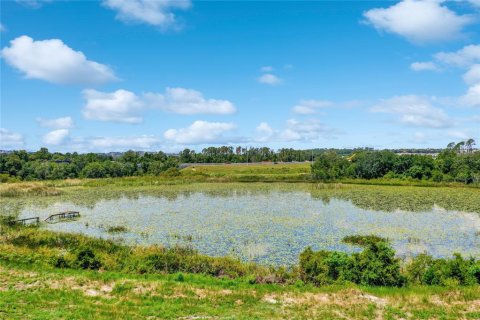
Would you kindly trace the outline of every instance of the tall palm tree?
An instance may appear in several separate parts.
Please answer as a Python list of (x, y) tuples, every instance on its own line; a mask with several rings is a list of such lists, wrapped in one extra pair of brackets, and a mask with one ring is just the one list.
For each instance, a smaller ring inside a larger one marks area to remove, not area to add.
[(465, 143), (465, 141), (460, 141), (462, 142), (457, 143), (453, 149), (457, 152), (461, 152), (463, 147), (464, 147)]
[(475, 144), (475, 140), (471, 138), (469, 139), (465, 142), (466, 149), (467, 147), (467, 152), (469, 153), (473, 152), (473, 147)]

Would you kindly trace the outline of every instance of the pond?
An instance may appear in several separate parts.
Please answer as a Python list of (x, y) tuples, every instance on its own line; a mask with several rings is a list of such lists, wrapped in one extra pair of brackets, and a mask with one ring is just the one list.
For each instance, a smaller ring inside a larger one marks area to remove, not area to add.
[[(129, 244), (160, 244), (170, 246), (178, 244), (192, 246), (207, 255), (218, 256), (229, 255), (264, 264), (289, 265), (296, 263), (300, 252), (309, 245), (314, 249), (339, 250), (350, 252), (360, 249), (340, 242), (343, 236), (357, 234), (374, 234), (389, 238), (399, 256), (403, 258), (423, 252), (439, 257), (451, 256), (454, 252), (480, 257), (480, 190), (476, 189), (352, 186), (320, 186), (308, 184), (198, 184), (183, 186), (163, 186), (138, 189), (93, 189), (70, 191), (61, 196), (1, 200), (2, 211), (22, 218), (38, 216), (43, 220), (50, 215), (61, 211), (74, 210), (80, 211), (81, 219), (53, 224), (42, 223), (42, 228), (58, 231), (75, 232), (97, 237), (110, 238)], [(127, 231), (109, 234), (108, 227), (125, 226)]]

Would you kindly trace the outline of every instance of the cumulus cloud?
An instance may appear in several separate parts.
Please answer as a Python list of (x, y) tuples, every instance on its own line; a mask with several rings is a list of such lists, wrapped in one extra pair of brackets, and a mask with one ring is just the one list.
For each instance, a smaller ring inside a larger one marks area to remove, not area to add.
[(1, 55), (5, 62), (22, 72), (26, 78), (44, 80), (52, 83), (61, 84), (87, 84), (94, 85), (109, 82), (117, 79), (112, 70), (107, 66), (87, 59), (85, 55), (79, 51), (75, 51), (58, 39), (42, 40), (36, 41), (29, 37), (24, 35), (10, 41), (10, 46), (2, 49)]
[(23, 146), (24, 142), (24, 138), (22, 134), (12, 132), (4, 128), (0, 128), (0, 147), (5, 148), (14, 148), (18, 147)]
[(405, 125), (417, 127), (434, 128), (446, 128), (452, 126), (452, 121), (449, 117), (443, 110), (433, 106), (428, 98), (414, 95), (408, 95), (406, 96), (398, 96), (388, 99), (381, 100), (377, 105), (373, 106), (370, 110), (371, 112), (382, 113), (389, 113), (399, 116), (399, 122)]
[(137, 150), (149, 150), (159, 145), (161, 141), (159, 137), (152, 135), (140, 135), (138, 136), (108, 137), (93, 137), (76, 139), (75, 143), (83, 145), (83, 148), (87, 148), (95, 150), (111, 151), (114, 150), (126, 150), (130, 149)]
[(52, 2), (54, 0), (16, 0), (16, 2), (26, 7), (33, 9), (38, 9), (42, 7), (43, 5), (44, 4)]
[(74, 123), (72, 118), (68, 116), (69, 117), (64, 117), (53, 119), (49, 119), (37, 118), (37, 122), (43, 127), (59, 129), (69, 129), (73, 127)]
[(50, 132), (43, 136), (42, 140), (45, 144), (49, 145), (53, 145), (55, 146), (63, 144), (65, 142), (69, 135), (69, 130), (67, 129), (57, 129), (59, 130), (54, 130)]
[(410, 68), (415, 71), (438, 71), (440, 70), (438, 66), (433, 62), (429, 61), (430, 62), (415, 62), (410, 65)]
[(468, 45), (457, 51), (453, 52), (440, 52), (434, 55), (434, 57), (436, 60), (445, 64), (451, 65), (459, 67), (467, 67), (470, 65), (480, 61), (480, 45)]
[(458, 103), (465, 106), (480, 106), (480, 45), (468, 45), (454, 52), (442, 52), (436, 53), (433, 57), (436, 62), (429, 62), (435, 65), (441, 64), (444, 67), (454, 67), (466, 70), (463, 76), (464, 82), (469, 86), (465, 95), (455, 98)]
[(279, 136), (280, 140), (285, 141), (314, 141), (319, 139), (322, 135), (331, 136), (333, 131), (318, 120), (316, 119), (310, 119), (306, 121), (299, 121), (295, 119), (288, 119), (286, 129), (281, 132)]
[(264, 122), (261, 122), (256, 128), (256, 133), (257, 137), (255, 139), (256, 141), (261, 142), (265, 142), (270, 141), (272, 137), (276, 134), (275, 130), (271, 128), (271, 127), (268, 123)]
[(473, 107), (480, 107), (480, 83), (477, 84), (470, 87), (469, 86), (467, 93), (461, 97), (460, 96), (460, 100), (461, 104), (466, 106)]
[(480, 64), (475, 64), (474, 66), (473, 64), (463, 76), (463, 80), (469, 85), (474, 85), (480, 83)]
[(447, 133), (448, 136), (453, 138), (467, 140), (465, 139), (471, 138), (471, 135), (466, 132), (467, 131), (461, 130), (451, 130), (447, 131)]
[(281, 83), (282, 81), (280, 78), (273, 74), (269, 73), (261, 75), (258, 79), (257, 79), (259, 83), (270, 85), (277, 85)]
[(384, 31), (402, 36), (413, 42), (418, 43), (433, 42), (449, 40), (458, 38), (462, 36), (462, 31), (465, 26), (475, 21), (472, 15), (459, 15), (442, 4), (442, 1), (434, 0), (404, 0), (386, 8), (374, 8), (363, 13), (367, 23), (372, 25), (378, 30)]
[(117, 12), (116, 18), (127, 23), (143, 23), (164, 28), (178, 27), (176, 15), (172, 12), (175, 10), (185, 10), (191, 8), (191, 1), (187, 0), (161, 0), (157, 1), (147, 0), (105, 0), (103, 2), (104, 6)]
[(111, 93), (106, 93), (91, 89), (83, 90), (83, 94), (86, 102), (82, 112), (86, 119), (104, 121), (134, 123), (139, 123), (143, 120), (139, 113), (143, 106), (143, 104), (139, 97), (132, 92), (121, 89)]
[(169, 112), (188, 115), (195, 114), (231, 114), (237, 111), (234, 104), (227, 100), (208, 99), (204, 98), (201, 92), (194, 90), (182, 88), (167, 88), (164, 94), (152, 93), (148, 93), (144, 94), (144, 99), (146, 104), (154, 108), (158, 108)]
[(232, 123), (216, 122), (210, 122), (198, 120), (194, 122), (187, 128), (175, 129), (169, 129), (164, 134), (164, 138), (169, 141), (179, 144), (186, 145), (191, 145), (207, 143), (225, 143), (229, 141), (229, 138), (225, 137), (224, 134), (233, 130), (236, 126)]
[(164, 93), (146, 93), (138, 95), (130, 91), (120, 89), (111, 93), (88, 89), (83, 92), (86, 103), (83, 109), (83, 114), (85, 118), (93, 120), (132, 123), (139, 123), (143, 121), (141, 113), (148, 109), (159, 109), (168, 112), (185, 115), (200, 114), (230, 114), (237, 111), (233, 103), (227, 100), (222, 100), (207, 98), (204, 97), (201, 92), (195, 90), (182, 88), (167, 88)]
[(336, 130), (325, 125), (317, 119), (309, 119), (305, 121), (301, 121), (294, 119), (290, 119), (286, 121), (285, 127), (281, 130), (274, 130), (267, 122), (262, 122), (256, 129), (256, 135), (255, 142), (264, 142), (279, 141), (283, 142), (306, 141), (315, 141), (321, 138), (335, 138), (339, 132)]
[(260, 71), (263, 72), (273, 72), (274, 68), (270, 66), (264, 66), (260, 68)]
[(416, 132), (415, 134), (414, 132), (414, 137), (413, 142), (417, 143), (424, 144), (428, 141), (428, 138), (426, 134), (422, 132)]
[(293, 107), (292, 110), (295, 113), (304, 115), (313, 114), (317, 113), (318, 109), (329, 107), (333, 105), (334, 104), (330, 101), (322, 100), (301, 100), (298, 104)]

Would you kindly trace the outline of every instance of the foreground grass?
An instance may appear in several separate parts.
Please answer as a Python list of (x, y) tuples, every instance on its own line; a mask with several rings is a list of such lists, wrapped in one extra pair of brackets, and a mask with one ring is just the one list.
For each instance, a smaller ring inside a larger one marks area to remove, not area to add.
[[(137, 318), (160, 319), (374, 319), (480, 319), (480, 286), (465, 287), (454, 285), (449, 287), (423, 286), (412, 286), (404, 288), (380, 287), (365, 287), (346, 283), (316, 288), (284, 273), (277, 280), (278, 271), (260, 266), (247, 264), (228, 258), (212, 258), (189, 252), (166, 251), (160, 247), (128, 247), (109, 241), (72, 234), (49, 232), (30, 227), (3, 227), (0, 231), (0, 319), (132, 319)], [(82, 264), (78, 264), (81, 248), (91, 248), (101, 263), (98, 270), (81, 270)], [(274, 283), (266, 284), (265, 279), (273, 279)]]
[(245, 279), (219, 279), (201, 275), (183, 274), (159, 275), (136, 275), (108, 272), (51, 269), (0, 262), (0, 318), (9, 319), (130, 319), (137, 318), (162, 319), (374, 319), (478, 319), (480, 315), (480, 287), (457, 288), (423, 287), (401, 288), (371, 288), (345, 285), (317, 288), (305, 285), (269, 285), (249, 284)]

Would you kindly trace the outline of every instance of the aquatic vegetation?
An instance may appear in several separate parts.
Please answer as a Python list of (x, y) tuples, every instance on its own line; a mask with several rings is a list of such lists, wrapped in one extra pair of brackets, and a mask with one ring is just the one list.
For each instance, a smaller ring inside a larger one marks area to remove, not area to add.
[[(121, 241), (126, 244), (141, 245), (161, 244), (168, 247), (189, 246), (204, 254), (215, 256), (229, 256), (268, 265), (292, 265), (305, 247), (310, 246), (315, 250), (335, 250), (349, 253), (359, 251), (360, 247), (342, 242), (343, 237), (354, 234), (374, 234), (389, 239), (400, 258), (405, 259), (426, 251), (435, 257), (448, 257), (455, 252), (479, 257), (480, 253), (480, 190), (473, 188), (435, 188), (345, 185), (337, 184), (326, 184), (318, 188), (316, 184), (214, 183), (194, 183), (196, 184), (95, 187), (83, 187), (73, 186), (62, 188), (62, 194), (54, 197), (0, 198), (0, 210), (2, 215), (13, 215), (17, 217), (48, 216), (53, 212), (76, 210), (81, 212), (81, 218), (77, 221), (61, 224), (40, 226), (49, 230), (72, 232)], [(129, 229), (121, 233), (107, 233), (108, 226), (124, 226)]]
[(110, 226), (106, 228), (106, 232), (111, 233), (123, 233), (128, 231), (128, 228), (125, 226)]

